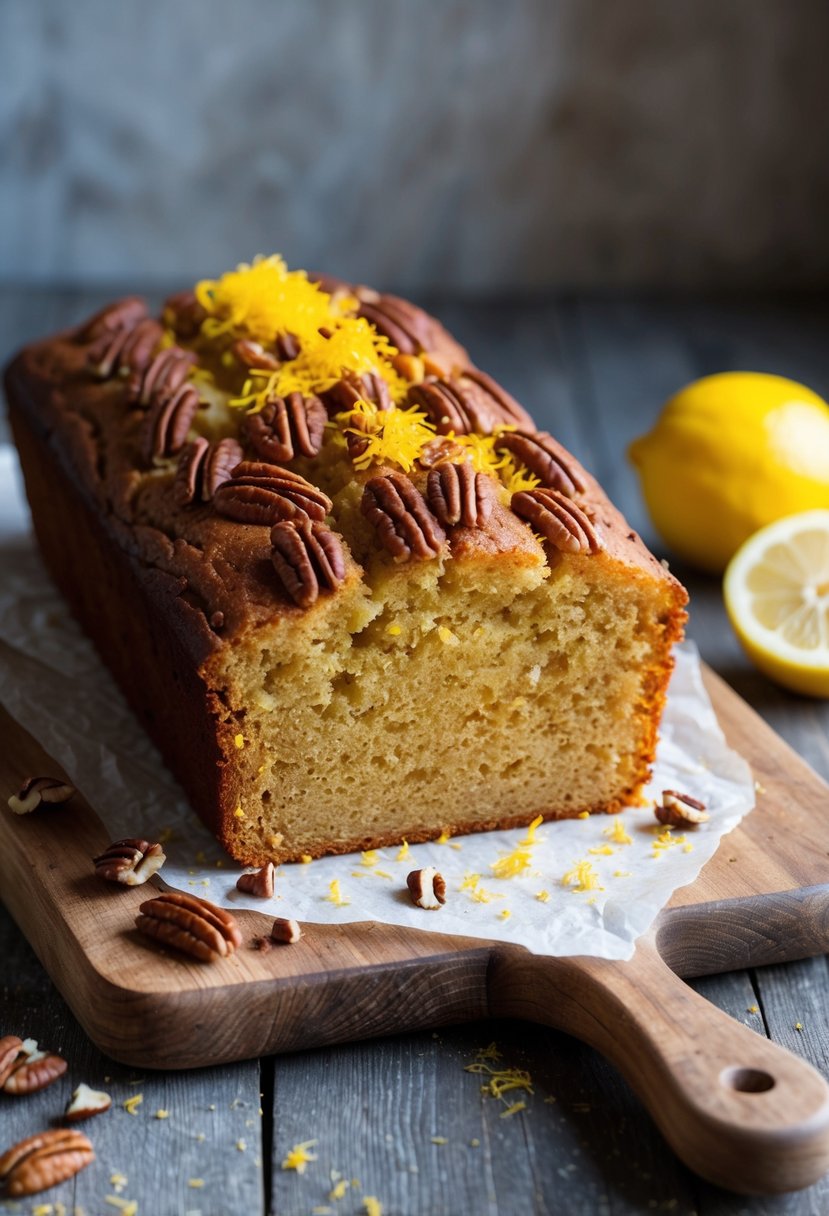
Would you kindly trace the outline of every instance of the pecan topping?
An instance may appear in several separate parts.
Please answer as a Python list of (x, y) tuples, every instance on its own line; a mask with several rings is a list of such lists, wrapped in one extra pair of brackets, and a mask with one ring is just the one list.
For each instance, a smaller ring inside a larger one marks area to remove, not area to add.
[(408, 392), (407, 399), (410, 404), (415, 404), (425, 412), (439, 434), (465, 434), (472, 433), (489, 434), (499, 426), (519, 424), (533, 429), (532, 419), (515, 400), (489, 377), (471, 368), (458, 378), (430, 380), (412, 386)]
[(203, 322), (206, 318), (207, 314), (192, 290), (186, 290), (169, 296), (164, 304), (162, 316), (166, 324), (173, 329), (177, 336), (186, 339), (194, 339), (199, 333)]
[(419, 354), (434, 345), (435, 322), (426, 312), (407, 301), (393, 295), (379, 294), (367, 288), (358, 288), (357, 295), (361, 302), (358, 315), (365, 318), (403, 354)]
[(18, 1142), (0, 1157), (0, 1183), (4, 1184), (8, 1197), (22, 1197), (32, 1195), (52, 1187), (73, 1177), (95, 1159), (93, 1147), (87, 1137), (74, 1129), (57, 1129), (42, 1132)]
[(242, 874), (238, 879), (236, 885), (237, 889), (245, 893), (261, 898), (272, 898), (274, 893), (274, 866), (272, 862), (267, 862), (260, 869)]
[(111, 335), (117, 331), (131, 328), (148, 315), (145, 302), (137, 297), (127, 297), (107, 305), (92, 316), (83, 327), (79, 335), (79, 341), (90, 343)]
[(392, 365), (399, 375), (411, 383), (420, 383), (424, 379), (426, 372), (423, 358), (410, 354), (397, 354), (391, 358)]
[(663, 790), (662, 795), (662, 805), (655, 808), (655, 814), (658, 821), (667, 826), (682, 828), (694, 827), (709, 820), (710, 816), (707, 812), (705, 804), (689, 795), (672, 790)]
[(15, 1059), (6, 1073), (2, 1088), (5, 1093), (20, 1096), (39, 1091), (49, 1086), (67, 1071), (67, 1062), (57, 1055), (39, 1050), (37, 1042), (29, 1038), (21, 1043)]
[(186, 442), (188, 433), (199, 407), (199, 393), (192, 384), (183, 383), (172, 397), (160, 396), (155, 399), (142, 424), (140, 437), (143, 457), (148, 464), (178, 453)]
[(99, 379), (108, 379), (117, 372), (124, 373), (133, 370), (142, 370), (149, 362), (163, 332), (161, 325), (154, 319), (146, 317), (135, 324), (131, 324), (104, 335), (90, 346), (87, 356), (88, 366)]
[(108, 1110), (111, 1105), (111, 1096), (105, 1092), (92, 1090), (87, 1084), (81, 1083), (74, 1091), (64, 1113), (64, 1121), (72, 1123), (82, 1121)]
[(276, 918), (273, 924), (271, 934), (271, 940), (278, 943), (287, 944), (295, 944), (302, 937), (301, 927), (296, 920), (287, 918)]
[(307, 518), (321, 522), (332, 508), (331, 500), (319, 489), (295, 472), (265, 462), (243, 461), (233, 469), (233, 476), (215, 491), (213, 501), (218, 511), (227, 517), (246, 523), (272, 525), (283, 520)]
[(443, 529), (428, 507), (423, 497), (411, 481), (403, 475), (393, 473), (369, 479), (365, 486), (361, 503), (361, 511), (377, 530), (380, 541), (398, 563), (412, 558), (425, 559), (436, 557), (446, 539)]
[(244, 432), (257, 453), (262, 459), (273, 463), (290, 461), (298, 456), (313, 457), (319, 452), (322, 444), (327, 412), (321, 400), (315, 396), (305, 396), (298, 392), (292, 392), (284, 398), (277, 396), (269, 398), (260, 412), (248, 415), (243, 422)]
[(586, 486), (569, 460), (567, 452), (552, 436), (544, 432), (531, 433), (516, 431), (499, 434), (496, 447), (508, 450), (539, 479), (544, 487), (557, 490), (569, 497), (585, 492)]
[(218, 487), (231, 478), (233, 470), (243, 459), (244, 454), (241, 446), (235, 439), (225, 438), (212, 444), (202, 437), (197, 437), (194, 441), (186, 445), (181, 452), (173, 488), (174, 498), (178, 506), (185, 506), (195, 502), (210, 502)]
[(277, 370), (281, 365), (281, 361), (274, 355), (269, 352), (259, 343), (247, 338), (241, 338), (233, 343), (231, 350), (236, 359), (245, 367), (266, 370)]
[(100, 856), (94, 858), (96, 874), (102, 879), (127, 885), (142, 885), (159, 870), (167, 859), (161, 845), (138, 838), (127, 838), (113, 842)]
[(306, 608), (315, 603), (322, 590), (335, 590), (345, 577), (345, 559), (340, 541), (336, 534), (322, 524), (302, 518), (277, 523), (271, 530), (272, 564), (287, 594), (299, 607)]
[(230, 913), (192, 895), (176, 891), (168, 891), (140, 905), (136, 925), (139, 931), (145, 935), (205, 962), (215, 962), (232, 954), (241, 943), (242, 939), (234, 918)]
[(433, 867), (427, 867), (410, 872), (407, 878), (407, 885), (413, 901), (418, 906), (426, 909), (437, 910), (445, 903), (445, 881), (441, 874)]
[(529, 491), (520, 491), (512, 496), (511, 505), (515, 514), (526, 521), (558, 550), (574, 553), (587, 552), (597, 552), (602, 546), (594, 527), (584, 512), (566, 496), (554, 489), (539, 488)]
[(172, 397), (187, 380), (190, 370), (196, 360), (193, 354), (177, 346), (173, 346), (159, 351), (144, 369), (134, 369), (129, 377), (126, 398), (128, 403), (147, 407), (160, 400), (166, 400)]
[(384, 378), (377, 373), (369, 372), (361, 375), (350, 373), (337, 382), (328, 392), (328, 397), (337, 411), (345, 412), (352, 410), (360, 400), (372, 402), (379, 410), (387, 411), (393, 407), (388, 385)]
[(491, 515), (495, 498), (493, 480), (484, 473), (476, 473), (470, 463), (443, 463), (429, 471), (427, 483), (427, 497), (429, 505), (437, 519), (445, 526), (461, 525), (468, 528), (483, 527)]
[(68, 801), (75, 793), (75, 788), (63, 780), (52, 777), (33, 777), (26, 780), (16, 795), (12, 795), (8, 800), (8, 806), (16, 814), (24, 814), (33, 811), (42, 803), (62, 804)]
[(23, 1042), (17, 1035), (7, 1035), (0, 1038), (0, 1089), (9, 1075), (23, 1048)]
[(418, 462), (423, 468), (428, 469), (436, 467), (441, 464), (453, 462), (463, 463), (467, 456), (467, 451), (463, 445), (452, 439), (442, 437), (430, 441), (424, 445), (418, 458)]

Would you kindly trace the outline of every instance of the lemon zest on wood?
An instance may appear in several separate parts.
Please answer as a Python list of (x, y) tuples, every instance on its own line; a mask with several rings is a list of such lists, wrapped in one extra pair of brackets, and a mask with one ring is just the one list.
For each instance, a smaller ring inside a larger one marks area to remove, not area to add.
[(300, 1174), (304, 1174), (308, 1162), (317, 1160), (317, 1155), (308, 1151), (319, 1142), (315, 1139), (294, 1145), (287, 1153), (281, 1164), (282, 1170), (293, 1170)]
[(363, 1207), (365, 1216), (382, 1216), (382, 1206), (378, 1199), (374, 1196), (366, 1195), (363, 1200)]
[(343, 1198), (349, 1189), (350, 1185), (349, 1181), (345, 1179), (342, 1179), (337, 1182), (329, 1194), (329, 1199), (334, 1200), (339, 1200)]
[(139, 1093), (123, 1101), (122, 1106), (129, 1114), (134, 1116), (137, 1115), (137, 1107), (141, 1105), (143, 1101), (143, 1094)]
[(513, 1103), (500, 1113), (500, 1118), (506, 1118), (526, 1109), (526, 1104), (523, 1100), (519, 1100)]

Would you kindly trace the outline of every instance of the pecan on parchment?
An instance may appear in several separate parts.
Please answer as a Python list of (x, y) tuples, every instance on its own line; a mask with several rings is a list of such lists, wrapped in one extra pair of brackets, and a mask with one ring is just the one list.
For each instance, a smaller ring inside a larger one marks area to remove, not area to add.
[(73, 1129), (56, 1129), (42, 1132), (18, 1142), (0, 1156), (0, 1184), (4, 1185), (6, 1194), (11, 1197), (25, 1197), (47, 1189), (71, 1178), (96, 1159), (92, 1145), (85, 1135)]
[(468, 528), (483, 527), (491, 515), (495, 499), (495, 484), (487, 474), (476, 472), (470, 463), (442, 463), (429, 471), (427, 483), (427, 497), (429, 505), (437, 519), (445, 526), (461, 525)]
[(243, 449), (235, 439), (228, 437), (212, 443), (200, 436), (182, 448), (173, 487), (173, 496), (178, 506), (186, 506), (192, 503), (210, 502), (217, 488), (231, 478), (233, 470), (243, 459)]
[(602, 546), (596, 530), (584, 512), (566, 496), (553, 489), (538, 488), (530, 491), (520, 491), (512, 496), (511, 505), (513, 511), (558, 550), (572, 553), (597, 552)]
[(413, 558), (428, 559), (437, 556), (446, 540), (444, 530), (427, 505), (426, 501), (411, 481), (402, 474), (392, 473), (372, 478), (366, 482), (361, 503), (361, 511), (375, 528), (379, 539), (397, 563)]
[(275, 396), (269, 398), (260, 412), (247, 415), (243, 423), (243, 431), (258, 455), (264, 460), (275, 463), (289, 461), (298, 456), (313, 457), (320, 451), (328, 414), (321, 400), (315, 396), (305, 396), (297, 391), (283, 397)]
[(679, 828), (695, 827), (700, 824), (708, 821), (710, 817), (704, 803), (687, 794), (672, 790), (662, 790), (662, 805), (655, 807), (655, 815), (658, 821), (664, 825)]
[(285, 520), (306, 518), (321, 522), (332, 507), (331, 500), (319, 489), (295, 472), (269, 463), (243, 460), (233, 471), (233, 476), (216, 490), (213, 499), (216, 509), (225, 516), (244, 523), (272, 525)]
[(53, 777), (32, 777), (25, 781), (16, 795), (9, 796), (8, 808), (18, 815), (30, 813), (43, 803), (52, 804), (62, 804), (68, 802), (76, 791), (74, 787), (61, 779)]
[(321, 591), (335, 589), (343, 581), (345, 574), (345, 559), (340, 541), (335, 533), (322, 524), (301, 518), (279, 522), (271, 530), (272, 564), (286, 592), (299, 607), (306, 608), (316, 602)]
[(161, 845), (139, 838), (126, 838), (111, 843), (105, 851), (93, 860), (97, 876), (108, 881), (132, 886), (141, 885), (158, 872), (167, 858)]
[(140, 905), (136, 926), (142, 934), (202, 961), (212, 963), (232, 954), (241, 943), (242, 938), (234, 917), (229, 912), (195, 896), (177, 891), (168, 891)]
[(585, 490), (585, 484), (578, 474), (568, 453), (552, 436), (545, 432), (529, 433), (521, 431), (499, 433), (496, 444), (497, 448), (509, 451), (533, 474), (538, 477), (543, 487), (554, 489), (570, 497)]
[(241, 874), (235, 885), (239, 891), (261, 898), (271, 898), (274, 893), (274, 874), (275, 870), (273, 862), (267, 862), (259, 869)]

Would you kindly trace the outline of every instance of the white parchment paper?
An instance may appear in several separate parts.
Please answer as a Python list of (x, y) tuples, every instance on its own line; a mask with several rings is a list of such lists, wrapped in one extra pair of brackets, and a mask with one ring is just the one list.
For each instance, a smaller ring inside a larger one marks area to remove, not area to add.
[[(754, 783), (747, 763), (726, 745), (703, 686), (696, 651), (688, 645), (679, 648), (649, 794), (656, 798), (665, 787), (686, 792), (707, 803), (711, 821), (696, 829), (662, 838), (651, 807), (626, 810), (618, 819), (630, 844), (615, 839), (614, 820), (604, 816), (541, 825), (532, 844), (522, 845), (527, 830), (485, 833), (414, 846), (401, 858), (397, 848), (280, 867), (273, 901), (242, 896), (234, 887), (240, 871), (197, 818), (44, 571), (36, 551), (13, 448), (0, 449), (0, 640), (0, 700), (63, 766), (99, 814), (114, 839), (125, 836), (163, 837), (168, 858), (161, 875), (171, 885), (230, 907), (243, 906), (308, 922), (339, 923), (368, 920), (515, 943), (541, 954), (629, 958), (635, 942), (676, 889), (692, 881), (726, 835), (754, 805)], [(437, 912), (413, 906), (404, 885), (408, 871), (430, 864), (438, 868), (447, 882), (447, 904)], [(527, 859), (521, 874), (500, 878), (493, 867), (518, 847)], [(582, 862), (590, 863), (589, 881), (581, 884), (573, 870)], [(331, 902), (331, 882), (339, 882), (339, 901)]]

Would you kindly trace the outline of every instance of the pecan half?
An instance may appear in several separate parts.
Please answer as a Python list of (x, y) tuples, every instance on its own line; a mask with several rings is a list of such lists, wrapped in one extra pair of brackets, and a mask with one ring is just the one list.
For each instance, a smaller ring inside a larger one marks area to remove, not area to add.
[(185, 444), (189, 430), (199, 407), (199, 393), (192, 384), (183, 383), (172, 397), (160, 396), (156, 397), (142, 424), (140, 436), (142, 454), (147, 464), (177, 454)]
[(375, 477), (366, 482), (361, 503), (361, 511), (375, 528), (382, 544), (398, 563), (412, 558), (427, 559), (437, 556), (446, 539), (443, 529), (418, 490), (408, 478), (400, 474), (391, 473), (383, 476)]
[(237, 881), (236, 886), (239, 891), (261, 898), (272, 898), (274, 893), (274, 866), (272, 862), (267, 862), (260, 869), (242, 874)]
[(140, 905), (136, 926), (141, 933), (157, 941), (205, 962), (215, 962), (232, 954), (243, 940), (234, 918), (229, 912), (195, 896), (182, 892), (168, 891)]
[(85, 1135), (73, 1129), (56, 1129), (42, 1132), (18, 1142), (0, 1156), (0, 1179), (9, 1197), (25, 1197), (50, 1188), (73, 1177), (96, 1158), (91, 1142)]
[(2, 1086), (3, 1092), (16, 1096), (23, 1096), (46, 1088), (66, 1072), (67, 1062), (56, 1054), (39, 1050), (37, 1042), (32, 1039), (27, 1039), (21, 1044), (16, 1058), (6, 1076)]
[(0, 1089), (10, 1074), (23, 1048), (23, 1041), (17, 1035), (7, 1035), (0, 1038)]
[(111, 1096), (103, 1091), (95, 1091), (82, 1082), (74, 1091), (64, 1113), (64, 1121), (72, 1123), (82, 1121), (104, 1112), (111, 1107)]
[(76, 792), (74, 787), (61, 779), (50, 777), (33, 777), (26, 780), (16, 795), (12, 795), (8, 800), (9, 809), (16, 814), (25, 814), (34, 810), (42, 803), (61, 804), (67, 802)]
[(295, 472), (265, 462), (243, 461), (233, 469), (233, 476), (217, 489), (213, 498), (216, 509), (223, 515), (242, 522), (254, 524), (274, 524), (281, 521), (304, 518), (321, 521), (332, 508), (331, 500), (319, 489)]
[(224, 438), (212, 444), (202, 437), (198, 437), (182, 449), (173, 486), (173, 497), (178, 506), (187, 506), (194, 502), (210, 502), (218, 487), (231, 478), (233, 470), (243, 459), (244, 454), (241, 445), (233, 438)]
[(655, 814), (658, 821), (664, 825), (675, 827), (694, 827), (709, 820), (710, 816), (707, 812), (705, 804), (689, 795), (673, 790), (663, 790), (662, 795), (662, 805), (655, 808)]
[(281, 361), (273, 354), (269, 352), (259, 343), (247, 338), (241, 338), (234, 342), (231, 348), (231, 352), (244, 367), (266, 370), (277, 370), (281, 365)]
[(380, 410), (387, 411), (392, 408), (392, 401), (388, 385), (385, 379), (377, 373), (368, 372), (361, 375), (353, 373), (344, 376), (327, 392), (327, 397), (336, 411), (343, 412), (352, 410), (360, 400), (371, 402)]
[(445, 526), (461, 525), (468, 528), (483, 527), (491, 515), (495, 499), (495, 488), (492, 479), (484, 473), (476, 473), (470, 463), (443, 463), (430, 470), (427, 481), (427, 497), (429, 505), (437, 519)]
[(441, 874), (433, 867), (426, 867), (410, 872), (407, 878), (407, 886), (413, 901), (418, 906), (426, 909), (437, 910), (446, 902), (445, 895), (445, 881)]
[(100, 855), (94, 859), (96, 874), (102, 879), (127, 885), (141, 885), (158, 872), (166, 860), (166, 856), (160, 844), (137, 838), (126, 838), (114, 842)]
[(411, 387), (407, 395), (407, 402), (423, 410), (439, 434), (466, 434), (470, 433), (489, 434), (499, 426), (519, 424), (533, 429), (532, 419), (514, 399), (483, 373), (471, 369), (458, 378), (429, 380)]
[(602, 546), (596, 530), (584, 512), (570, 499), (554, 489), (539, 488), (529, 491), (520, 491), (512, 496), (511, 506), (514, 513), (527, 522), (558, 550), (571, 553), (597, 552)]
[(271, 940), (278, 943), (285, 944), (295, 944), (302, 936), (300, 924), (296, 920), (287, 918), (275, 918), (271, 932)]
[(301, 518), (277, 523), (271, 530), (272, 564), (287, 594), (299, 607), (306, 608), (314, 604), (323, 590), (335, 590), (345, 577), (345, 559), (340, 541), (336, 534), (322, 524)]
[(196, 360), (192, 353), (177, 346), (171, 346), (156, 353), (148, 364), (142, 369), (133, 369), (128, 381), (126, 399), (128, 403), (146, 408), (157, 401), (170, 399), (187, 380), (191, 369)]
[(100, 379), (108, 379), (117, 372), (128, 372), (146, 367), (163, 334), (162, 326), (153, 318), (145, 317), (138, 322), (105, 334), (90, 346), (87, 355), (87, 363), (93, 373)]
[(107, 305), (92, 316), (83, 326), (78, 335), (78, 341), (86, 343), (95, 342), (120, 330), (129, 329), (148, 316), (146, 303), (138, 297), (126, 297)]
[(419, 354), (434, 345), (435, 322), (426, 312), (407, 301), (393, 295), (381, 294), (367, 288), (359, 287), (356, 293), (361, 302), (357, 315), (365, 318), (403, 354)]
[(570, 460), (566, 451), (552, 436), (545, 432), (529, 433), (522, 431), (500, 433), (497, 439), (497, 447), (509, 451), (532, 473), (538, 477), (543, 487), (555, 489), (571, 498), (577, 493), (583, 493), (586, 488)]
[(180, 337), (186, 339), (193, 339), (199, 334), (201, 326), (207, 315), (206, 311), (200, 303), (192, 290), (186, 290), (169, 296), (164, 304), (162, 315), (164, 322)]
[(457, 441), (445, 437), (441, 437), (430, 441), (424, 445), (418, 457), (418, 463), (425, 469), (434, 468), (441, 464), (453, 462), (463, 463), (467, 456), (467, 450)]
[(305, 396), (297, 391), (283, 397), (275, 396), (268, 399), (262, 410), (244, 418), (243, 430), (258, 455), (264, 460), (277, 463), (291, 460), (298, 456), (313, 457), (320, 451), (328, 414), (321, 400), (315, 396)]

